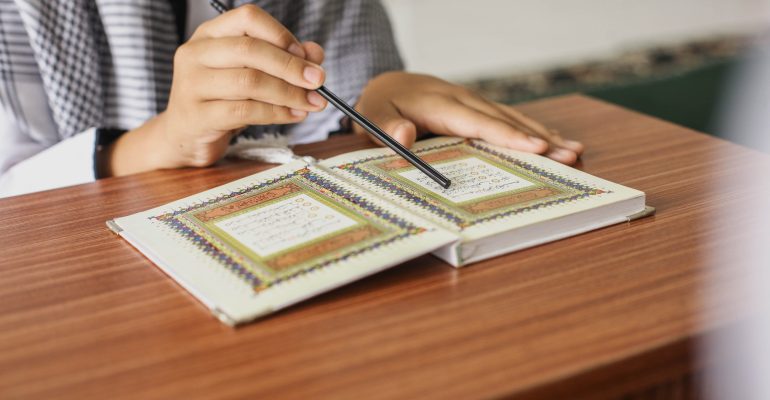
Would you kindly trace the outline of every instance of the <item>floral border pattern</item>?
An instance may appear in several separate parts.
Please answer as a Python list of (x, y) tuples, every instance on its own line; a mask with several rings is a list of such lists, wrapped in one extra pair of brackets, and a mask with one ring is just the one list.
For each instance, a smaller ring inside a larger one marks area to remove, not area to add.
[(466, 141), (446, 143), (418, 150), (417, 153), (423, 153), (455, 146), (467, 146), (475, 150), (498, 159), (508, 164), (536, 175), (541, 178), (577, 192), (571, 196), (551, 200), (505, 211), (487, 216), (469, 220), (458, 214), (436, 205), (388, 180), (384, 179), (376, 174), (366, 170), (360, 165), (395, 156), (391, 155), (375, 156), (331, 167), (348, 172), (417, 206), (437, 216), (454, 224), (462, 229), (485, 222), (538, 209), (566, 203), (608, 192), (601, 189), (592, 187), (566, 178), (544, 169), (488, 148), (473, 141), (465, 140)]
[[(206, 255), (212, 258), (251, 286), (256, 292), (280, 283), (348, 259), (408, 237), (423, 233), (427, 229), (415, 225), (371, 203), (355, 193), (342, 187), (307, 168), (303, 169), (266, 181), (253, 185), (195, 204), (163, 214), (149, 217), (165, 224), (178, 234), (189, 241)], [(318, 188), (319, 193), (333, 194), (345, 201), (348, 205), (369, 217), (375, 217), (387, 224), (397, 227), (402, 232), (371, 244), (362, 248), (354, 249), (332, 259), (326, 260), (287, 276), (268, 281), (260, 278), (246, 267), (182, 221), (180, 216), (217, 203), (224, 202), (243, 196), (251, 194), (292, 177), (302, 178), (307, 183)]]

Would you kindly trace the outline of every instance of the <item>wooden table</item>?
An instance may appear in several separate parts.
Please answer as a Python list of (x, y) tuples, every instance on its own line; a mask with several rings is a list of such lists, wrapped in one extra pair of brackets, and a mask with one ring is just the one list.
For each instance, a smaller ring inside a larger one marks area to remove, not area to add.
[[(727, 267), (708, 251), (728, 250), (741, 238), (720, 236), (711, 221), (726, 210), (740, 209), (741, 200), (756, 193), (737, 182), (713, 195), (713, 179), (744, 176), (747, 165), (770, 165), (764, 155), (696, 132), (585, 97), (569, 96), (521, 105), (521, 109), (588, 145), (579, 169), (646, 192), (658, 215), (596, 231), (456, 270), (429, 255), (300, 304), (254, 324), (234, 330), (219, 323), (187, 293), (103, 225), (107, 218), (139, 212), (270, 167), (250, 162), (231, 162), (211, 169), (162, 171), (1, 200), (0, 212), (0, 397), (5, 398), (409, 398), (422, 397), (612, 398), (626, 394), (642, 398), (688, 397), (693, 394), (694, 342), (708, 332), (738, 320), (737, 300), (727, 297), (705, 302), (700, 295), (709, 268), (731, 275), (742, 262)], [(296, 152), (322, 158), (369, 146), (364, 139), (341, 135), (323, 143), (299, 146)]]

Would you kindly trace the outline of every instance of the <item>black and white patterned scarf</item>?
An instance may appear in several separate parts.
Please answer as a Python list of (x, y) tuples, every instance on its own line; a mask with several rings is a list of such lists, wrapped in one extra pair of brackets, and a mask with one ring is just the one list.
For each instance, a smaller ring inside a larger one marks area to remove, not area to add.
[[(128, 130), (136, 127), (166, 108), (171, 83), (173, 54), (179, 43), (179, 33), (170, 0), (0, 0), (0, 102), (16, 127), (38, 142), (52, 144), (91, 128), (106, 127)], [(368, 80), (381, 72), (402, 67), (385, 12), (377, 0), (282, 0), (242, 1), (231, 1), (231, 7), (252, 2), (269, 12), (291, 30), (301, 40), (315, 40), (326, 49), (327, 86), (348, 100), (353, 100)], [(41, 86), (48, 103), (48, 110), (29, 109), (24, 91)], [(339, 118), (331, 108), (310, 118), (306, 123), (311, 125)], [(50, 113), (55, 129), (35, 129), (35, 122), (41, 118), (34, 113)], [(250, 127), (251, 136), (267, 130), (283, 131), (285, 127)]]

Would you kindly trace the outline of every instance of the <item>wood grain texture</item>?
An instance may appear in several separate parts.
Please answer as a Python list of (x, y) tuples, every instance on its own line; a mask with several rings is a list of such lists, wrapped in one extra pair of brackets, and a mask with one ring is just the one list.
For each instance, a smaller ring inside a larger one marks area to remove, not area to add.
[[(210, 169), (161, 171), (0, 200), (0, 397), (5, 398), (416, 398), (484, 398), (506, 396), (525, 398), (611, 398), (647, 390), (691, 375), (695, 339), (738, 318), (738, 298), (701, 299), (707, 270), (729, 277), (741, 270), (741, 261), (725, 265), (707, 254), (716, 248), (728, 251), (741, 237), (723, 237), (711, 222), (713, 215), (740, 208), (741, 200), (757, 194), (740, 182), (713, 190), (713, 178), (743, 176), (750, 165), (769, 165), (767, 156), (674, 125), (581, 96), (567, 96), (523, 105), (519, 108), (588, 145), (579, 169), (646, 192), (649, 204), (658, 207), (658, 215), (511, 254), (457, 270), (428, 255), (305, 302), (238, 330), (226, 328), (132, 247), (106, 230), (104, 220), (145, 210), (271, 167), (249, 162), (232, 162)], [(323, 158), (370, 146), (366, 140), (352, 136), (340, 136), (319, 144), (298, 146), (297, 152)], [(751, 217), (737, 212), (736, 223)]]

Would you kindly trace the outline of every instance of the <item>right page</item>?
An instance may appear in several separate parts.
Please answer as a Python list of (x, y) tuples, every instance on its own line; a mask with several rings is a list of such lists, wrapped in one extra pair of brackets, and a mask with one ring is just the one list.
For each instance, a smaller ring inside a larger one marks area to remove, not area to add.
[[(386, 148), (348, 153), (323, 161), (320, 165), (333, 173), (373, 192), (382, 197), (461, 235), (464, 241), (469, 242), (528, 226), (558, 219), (632, 199), (634, 203), (614, 212), (632, 213), (644, 211), (644, 193), (593, 176), (541, 156), (493, 146), (481, 141), (442, 137), (419, 142), (411, 149), (452, 181), (451, 188), (444, 189), (391, 150)], [(586, 228), (608, 225), (582, 221)], [(552, 232), (551, 237), (565, 237), (564, 232)], [(573, 235), (577, 228), (571, 227)], [(615, 223), (619, 216), (613, 216)]]

